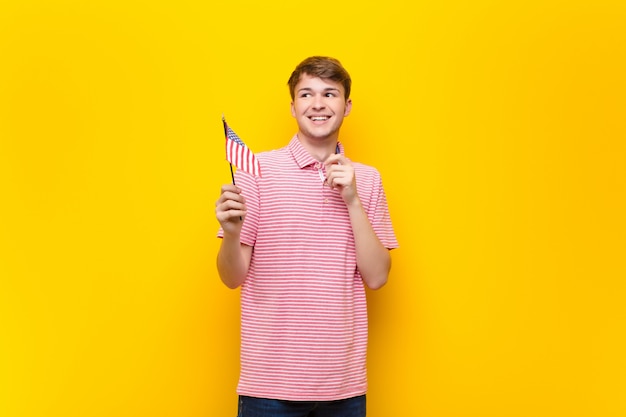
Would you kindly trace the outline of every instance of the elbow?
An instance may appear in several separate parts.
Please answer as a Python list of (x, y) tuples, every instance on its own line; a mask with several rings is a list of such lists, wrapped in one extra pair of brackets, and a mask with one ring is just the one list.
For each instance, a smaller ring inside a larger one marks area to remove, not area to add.
[(236, 289), (242, 284), (237, 283), (225, 282), (224, 280), (224, 285), (225, 283), (226, 287), (232, 290)]
[(363, 280), (369, 289), (373, 290), (377, 290), (383, 287), (387, 282), (391, 267), (391, 260), (388, 256), (385, 261), (380, 264), (376, 271), (372, 270), (370, 274), (362, 274)]
[(377, 279), (364, 281), (369, 289), (373, 290), (377, 290), (383, 287), (387, 282), (387, 276), (385, 275), (384, 277)]
[(373, 290), (377, 290), (383, 287), (387, 283), (389, 274), (389, 268), (385, 268), (385, 269), (374, 274), (362, 276), (363, 280), (369, 289)]
[(220, 279), (224, 285), (230, 289), (235, 289), (239, 287), (245, 280), (245, 275), (241, 276), (237, 274), (234, 274), (230, 271), (222, 269), (218, 261), (218, 274)]
[(245, 278), (243, 279), (226, 279), (222, 276), (221, 279), (225, 286), (232, 290), (236, 289), (242, 285)]

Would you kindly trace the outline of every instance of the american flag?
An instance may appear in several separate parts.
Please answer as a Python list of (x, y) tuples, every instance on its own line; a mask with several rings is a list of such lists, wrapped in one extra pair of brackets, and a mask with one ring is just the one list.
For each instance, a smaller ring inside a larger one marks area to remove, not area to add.
[(238, 168), (255, 176), (261, 177), (261, 171), (259, 163), (254, 154), (243, 142), (232, 129), (228, 126), (224, 120), (224, 125), (226, 136), (226, 159)]

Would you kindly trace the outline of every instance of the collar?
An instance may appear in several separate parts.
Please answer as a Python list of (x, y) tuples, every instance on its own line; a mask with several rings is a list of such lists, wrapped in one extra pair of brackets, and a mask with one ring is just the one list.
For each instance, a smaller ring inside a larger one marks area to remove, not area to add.
[[(288, 144), (288, 148), (293, 158), (296, 163), (301, 169), (309, 166), (317, 164), (319, 162), (311, 156), (308, 152), (302, 145), (298, 139), (296, 134)], [(340, 154), (344, 156), (344, 149), (342, 144), (338, 141), (337, 147)]]

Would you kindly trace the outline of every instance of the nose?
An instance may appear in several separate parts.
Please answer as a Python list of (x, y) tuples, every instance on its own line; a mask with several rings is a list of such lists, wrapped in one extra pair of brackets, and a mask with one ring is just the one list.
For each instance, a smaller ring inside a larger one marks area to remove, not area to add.
[(324, 97), (321, 95), (315, 95), (313, 104), (313, 108), (317, 110), (319, 110), (325, 108), (325, 106)]

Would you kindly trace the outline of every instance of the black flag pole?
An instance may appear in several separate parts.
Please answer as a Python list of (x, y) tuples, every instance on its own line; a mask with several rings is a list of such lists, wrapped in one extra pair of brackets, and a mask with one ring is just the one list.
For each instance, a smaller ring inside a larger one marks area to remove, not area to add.
[[(222, 114), (222, 118), (225, 136), (226, 143), (228, 143), (228, 129), (224, 114)], [(235, 180), (232, 164), (233, 163), (229, 161), (230, 170), (232, 182), (233, 185), (236, 185)], [(242, 216), (239, 216), (239, 219), (243, 221)]]
[[(228, 139), (228, 131), (227, 124), (225, 120), (224, 114), (222, 114), (222, 118), (225, 136), (226, 140)], [(231, 176), (232, 181), (233, 185), (235, 185), (235, 181), (234, 174), (233, 170), (232, 163), (229, 161)]]

